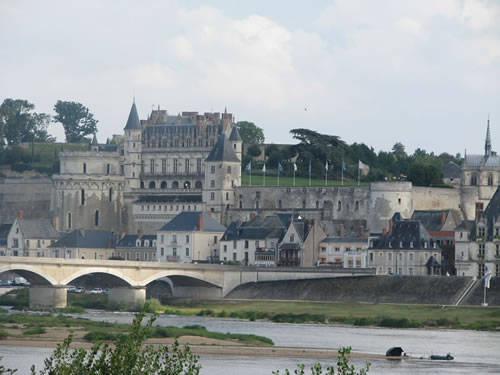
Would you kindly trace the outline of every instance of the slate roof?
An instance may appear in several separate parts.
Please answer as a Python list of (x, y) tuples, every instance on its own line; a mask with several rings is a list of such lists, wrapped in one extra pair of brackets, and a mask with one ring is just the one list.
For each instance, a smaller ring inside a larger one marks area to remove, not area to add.
[[(418, 221), (410, 220), (393, 221), (392, 231), (381, 237), (378, 241), (374, 241), (373, 249), (387, 249), (391, 248), (396, 249), (427, 250), (432, 249), (433, 245), (431, 242), (431, 238), (429, 234), (422, 224)], [(427, 248), (423, 247), (425, 242), (427, 243)], [(411, 241), (413, 243), (413, 247), (409, 246)]]
[[(137, 243), (138, 235), (125, 235), (118, 243), (115, 247), (137, 247)], [(145, 241), (148, 240), (149, 242), (149, 247), (153, 247), (153, 241), (157, 239), (157, 235), (142, 235), (140, 238), (141, 247), (145, 247)]]
[(238, 126), (234, 125), (230, 135), (229, 138), (230, 141), (242, 141), (242, 140), (237, 127)]
[(198, 222), (200, 214), (203, 215), (203, 219), (202, 232), (226, 232), (226, 227), (220, 224), (207, 213), (204, 213), (200, 211), (188, 211), (186, 212), (181, 212), (176, 216), (169, 222), (162, 227), (159, 231), (199, 231)]
[(456, 230), (469, 230), (473, 229), (475, 225), (475, 221), (473, 220), (463, 220), (457, 225)]
[(136, 106), (134, 101), (132, 105), (126, 125), (124, 129), (127, 130), (131, 130), (142, 129), (139, 118)]
[(445, 212), (446, 218), (448, 217), (450, 210), (415, 210), (412, 215), (411, 220), (420, 221), (425, 228), (429, 232), (435, 232), (440, 231), (443, 225), (441, 221), (442, 219), (442, 212)]
[[(486, 221), (486, 241), (493, 241), (495, 224), (500, 218), (500, 187), (497, 189), (483, 213), (481, 219)], [(476, 238), (476, 233), (477, 221), (472, 229), (471, 235), (471, 239), (473, 242)]]
[(440, 168), (444, 178), (453, 179), (457, 179), (461, 178), (462, 174), (462, 170), (460, 166), (455, 163), (451, 161)]
[(233, 147), (227, 138), (226, 138), (225, 134), (221, 134), (218, 139), (207, 158), (206, 157), (206, 161), (221, 161), (236, 162), (240, 162), (234, 151)]
[(41, 219), (17, 219), (20, 229), (26, 239), (59, 239), (59, 233), (55, 229), (49, 220)]
[(368, 238), (366, 237), (327, 237), (320, 242), (322, 243), (349, 243), (360, 242), (364, 242), (368, 243)]
[(469, 154), (465, 156), (464, 161), (464, 166), (471, 167), (478, 167), (482, 166), (487, 167), (499, 167), (500, 165), (500, 156), (493, 154), (487, 158), (483, 155), (469, 155)]
[(0, 224), (0, 246), (6, 246), (7, 244), (7, 237), (9, 233), (12, 226), (12, 223), (3, 223), (5, 224)]
[(202, 195), (142, 195), (135, 203), (197, 203), (202, 202)]
[(74, 230), (69, 233), (53, 244), (49, 247), (54, 248), (70, 247), (77, 248), (94, 248), (98, 249), (107, 248), (113, 248), (115, 244), (114, 233), (110, 231), (88, 230)]
[(222, 237), (220, 241), (228, 241), (246, 239), (254, 240), (270, 238), (277, 238), (280, 242), (286, 232), (286, 226), (283, 224), (282, 219), (279, 215), (272, 215), (264, 217), (261, 215), (257, 215), (250, 221), (241, 223), (240, 225), (235, 221), (231, 223)]

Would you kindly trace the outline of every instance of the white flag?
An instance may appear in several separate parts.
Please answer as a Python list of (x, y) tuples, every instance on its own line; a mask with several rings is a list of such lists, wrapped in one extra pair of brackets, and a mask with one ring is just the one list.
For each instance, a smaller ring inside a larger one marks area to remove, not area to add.
[(293, 164), (294, 168), (294, 171), (297, 171), (297, 167), (296, 163)]
[(325, 169), (327, 172), (328, 170), (328, 160), (326, 160)]
[(264, 163), (262, 170), (262, 172), (264, 172), (265, 174), (266, 170), (266, 166)]
[(359, 160), (358, 166), (359, 170), (363, 172), (362, 174), (364, 175), (368, 174), (370, 167), (367, 165), (363, 163)]

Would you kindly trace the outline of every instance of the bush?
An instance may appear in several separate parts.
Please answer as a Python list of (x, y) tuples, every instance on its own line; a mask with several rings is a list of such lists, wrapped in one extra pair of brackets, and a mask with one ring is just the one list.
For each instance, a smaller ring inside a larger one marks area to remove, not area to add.
[(44, 334), (46, 333), (46, 329), (43, 327), (33, 327), (23, 331), (24, 336), (25, 335), (33, 335)]
[(1, 329), (0, 330), (0, 340), (2, 340), (6, 339), (9, 335), (5, 330)]
[(412, 321), (406, 318), (402, 318), (398, 319), (394, 318), (382, 318), (378, 325), (382, 327), (395, 328), (417, 328), (421, 326), (421, 323), (420, 323), (416, 321)]
[(155, 298), (150, 298), (149, 300), (148, 298), (144, 304), (143, 310), (146, 312), (151, 313), (155, 313), (161, 309), (163, 307), (162, 306), (159, 300)]

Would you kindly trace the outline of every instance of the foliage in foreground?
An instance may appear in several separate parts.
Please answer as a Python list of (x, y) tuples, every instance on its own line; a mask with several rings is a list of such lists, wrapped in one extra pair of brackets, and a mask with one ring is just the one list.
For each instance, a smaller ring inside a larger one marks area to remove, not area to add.
[[(336, 375), (334, 374), (343, 375), (366, 375), (368, 372), (371, 364), (368, 361), (363, 368), (359, 370), (359, 371), (355, 369), (354, 365), (350, 364), (349, 357), (351, 351), (351, 347), (343, 347), (338, 350), (337, 365), (327, 366), (324, 370), (320, 363), (315, 363), (311, 368), (311, 375)], [(305, 364), (299, 364), (293, 374), (298, 375), (305, 375)], [(284, 375), (288, 375), (292, 374), (289, 369), (285, 369)], [(273, 371), (273, 375), (280, 375), (279, 369), (278, 371)]]
[[(142, 312), (136, 315), (129, 334), (121, 336), (114, 346), (101, 342), (94, 344), (90, 350), (69, 348), (73, 339), (71, 335), (60, 344), (51, 356), (45, 360), (45, 367), (37, 374), (44, 375), (83, 375), (106, 374), (137, 375), (149, 374), (164, 375), (198, 375), (201, 367), (198, 363), (198, 356), (192, 354), (188, 346), (181, 348), (176, 340), (170, 352), (167, 346), (155, 347), (151, 345), (144, 345), (147, 333), (155, 319), (155, 314), (144, 327), (141, 323), (146, 313)], [(32, 365), (31, 374), (36, 375), (36, 369)]]

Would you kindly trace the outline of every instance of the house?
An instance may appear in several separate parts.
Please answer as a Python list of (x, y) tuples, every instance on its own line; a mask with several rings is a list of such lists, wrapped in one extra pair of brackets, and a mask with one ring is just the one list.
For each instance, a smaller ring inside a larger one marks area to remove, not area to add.
[(367, 250), (369, 241), (368, 237), (325, 237), (320, 243), (319, 265), (333, 265), (345, 268), (367, 268)]
[(411, 220), (420, 221), (431, 237), (438, 245), (454, 245), (455, 237), (455, 229), (459, 223), (463, 220), (462, 215), (459, 210), (415, 210), (411, 216)]
[(247, 222), (239, 223), (235, 221), (230, 224), (221, 239), (220, 244), (220, 248), (221, 260), (240, 263), (246, 265), (272, 266), (276, 265), (276, 261), (278, 245), (284, 234), (287, 226), (291, 218), (291, 214), (278, 214), (266, 216), (258, 215)]
[(461, 240), (456, 242), (455, 262), (458, 275), (463, 276), (483, 277), (487, 268), (496, 276), (500, 276), (500, 188), (497, 189), (483, 213), (479, 205), (476, 214), (476, 219), (470, 227), (470, 233), (469, 235), (467, 223), (458, 228), (455, 233), (457, 237), (461, 236)]
[(303, 219), (299, 216), (298, 218), (293, 218), (289, 224), (285, 233), (278, 247), (278, 254), (277, 265), (287, 267), (304, 267), (304, 259), (307, 257), (311, 259), (311, 255), (308, 256), (305, 254), (313, 252), (312, 245), (319, 245), (320, 237), (314, 243), (310, 243), (310, 248), (305, 247), (308, 235), (312, 227), (312, 222)]
[(162, 261), (189, 262), (195, 261), (212, 262), (219, 262), (219, 247), (218, 243), (226, 229), (207, 213), (199, 211), (188, 211), (179, 214), (161, 228), (157, 233), (157, 260)]
[(114, 233), (110, 231), (90, 230), (73, 230), (49, 247), (50, 251), (49, 256), (56, 258), (92, 259), (107, 260), (113, 256), (115, 244), (115, 237)]
[(13, 256), (35, 256), (40, 257), (49, 256), (48, 253), (49, 246), (55, 242), (60, 238), (60, 234), (56, 231), (49, 220), (43, 219), (24, 219), (21, 214), (20, 217), (16, 218), (9, 231), (7, 238), (7, 248), (6, 255)]
[(368, 267), (376, 269), (376, 274), (391, 274), (415, 276), (426, 275), (441, 275), (441, 249), (431, 237), (422, 224), (418, 221), (401, 219), (400, 215), (396, 215), (389, 222), (389, 231), (385, 233), (377, 240), (372, 241), (368, 250)]
[(139, 234), (137, 235), (126, 235), (117, 243), (113, 256), (116, 258), (125, 260), (148, 261), (156, 261), (157, 252), (156, 235), (145, 235)]

